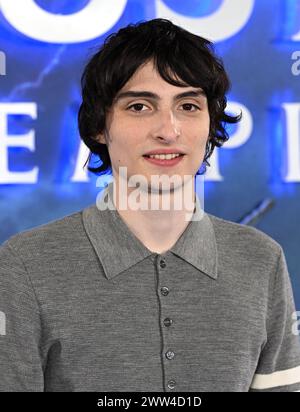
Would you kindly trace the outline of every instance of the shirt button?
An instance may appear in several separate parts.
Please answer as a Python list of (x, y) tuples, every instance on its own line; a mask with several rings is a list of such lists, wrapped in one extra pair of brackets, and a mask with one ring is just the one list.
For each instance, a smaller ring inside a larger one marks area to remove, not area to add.
[(169, 288), (167, 287), (162, 287), (161, 289), (161, 293), (163, 296), (167, 296), (169, 293)]
[(167, 359), (171, 360), (172, 359), (174, 358), (175, 354), (173, 351), (169, 350), (170, 351), (167, 351), (165, 355)]
[(161, 268), (165, 268), (166, 266), (166, 264), (165, 260), (161, 260), (160, 262), (160, 266)]
[(173, 322), (173, 320), (169, 318), (165, 318), (163, 322), (166, 327), (169, 327)]
[(169, 389), (175, 389), (173, 388), (177, 385), (176, 384), (175, 380), (169, 380), (167, 385)]

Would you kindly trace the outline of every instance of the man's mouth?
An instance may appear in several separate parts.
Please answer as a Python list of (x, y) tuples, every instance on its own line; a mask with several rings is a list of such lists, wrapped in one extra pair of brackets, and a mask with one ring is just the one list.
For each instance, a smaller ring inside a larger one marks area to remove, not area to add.
[(174, 166), (181, 162), (182, 160), (185, 155), (183, 154), (165, 154), (161, 155), (144, 155), (145, 160), (150, 163), (157, 166), (162, 166), (169, 167)]
[(176, 153), (172, 154), (164, 154), (148, 155), (144, 155), (144, 157), (151, 158), (151, 159), (166, 160), (171, 160), (175, 158), (184, 156), (184, 154)]

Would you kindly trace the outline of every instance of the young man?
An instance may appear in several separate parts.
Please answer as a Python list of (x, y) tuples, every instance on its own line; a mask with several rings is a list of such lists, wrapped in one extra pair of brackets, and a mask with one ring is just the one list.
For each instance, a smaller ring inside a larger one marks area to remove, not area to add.
[[(295, 308), (291, 286), (283, 251), (275, 241), (256, 229), (229, 222), (203, 212), (193, 183), (201, 165), (205, 165), (215, 146), (221, 146), (228, 138), (223, 124), (237, 122), (240, 117), (230, 117), (224, 113), (229, 82), (221, 61), (216, 57), (209, 42), (178, 27), (166, 20), (154, 20), (129, 26), (110, 36), (88, 64), (83, 75), (83, 100), (79, 114), (79, 126), (81, 137), (90, 149), (103, 162), (99, 168), (88, 168), (98, 174), (112, 170), (113, 182), (103, 191), (100, 201), (82, 211), (12, 237), (3, 244), (0, 253), (0, 310), (2, 314), (2, 333), (0, 337), (0, 390), (5, 391), (200, 391), (300, 391), (300, 353), (299, 338), (292, 329)], [(163, 208), (164, 200), (179, 201), (184, 187), (192, 188), (185, 195), (184, 206)], [(135, 189), (131, 179), (139, 180), (139, 194), (143, 201), (143, 207), (136, 208), (133, 199)], [(168, 188), (153, 178), (166, 176)], [(128, 199), (127, 208), (119, 206)], [(154, 199), (160, 207), (151, 207)]]

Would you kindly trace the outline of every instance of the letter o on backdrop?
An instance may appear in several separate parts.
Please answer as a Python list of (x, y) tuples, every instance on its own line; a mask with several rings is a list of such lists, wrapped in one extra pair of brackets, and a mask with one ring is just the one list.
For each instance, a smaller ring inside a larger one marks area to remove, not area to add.
[(127, 4), (127, 0), (92, 0), (80, 11), (67, 15), (60, 15), (51, 13), (46, 11), (36, 4), (34, 0), (0, 0), (0, 8), (4, 16), (13, 27), (20, 32), (29, 37), (40, 41), (52, 43), (74, 43), (88, 41), (98, 37), (110, 30), (114, 26), (121, 16)]
[(251, 16), (255, 2), (255, 0), (224, 0), (216, 11), (207, 16), (201, 17), (188, 17), (178, 13), (166, 6), (162, 0), (156, 0), (156, 13), (157, 17), (166, 18), (170, 20), (174, 23), (197, 35), (205, 37), (215, 42), (224, 40), (238, 33), (247, 23)]

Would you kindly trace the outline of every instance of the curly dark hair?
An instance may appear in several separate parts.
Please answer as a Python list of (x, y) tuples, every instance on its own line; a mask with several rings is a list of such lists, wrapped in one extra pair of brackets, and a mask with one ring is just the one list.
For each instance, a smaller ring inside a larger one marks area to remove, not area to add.
[(201, 87), (206, 94), (210, 119), (210, 132), (202, 167), (198, 170), (197, 174), (205, 173), (207, 165), (210, 166), (208, 160), (216, 146), (220, 148), (229, 136), (225, 129), (226, 123), (237, 123), (241, 118), (241, 114), (232, 117), (224, 112), (227, 104), (226, 94), (230, 87), (230, 83), (221, 59), (215, 55), (213, 45), (209, 40), (191, 33), (165, 19), (157, 19), (131, 24), (108, 36), (100, 49), (90, 60), (86, 66), (81, 78), (82, 94), (82, 101), (78, 115), (78, 125), (81, 138), (91, 151), (84, 167), (91, 158), (92, 154), (96, 155), (102, 163), (99, 167), (92, 167), (88, 166), (88, 170), (96, 174), (111, 173), (111, 161), (106, 144), (99, 143), (96, 139), (97, 135), (105, 131), (106, 123), (106, 114), (119, 90), (123, 87), (141, 65), (151, 60), (162, 78), (169, 83), (181, 87)]

